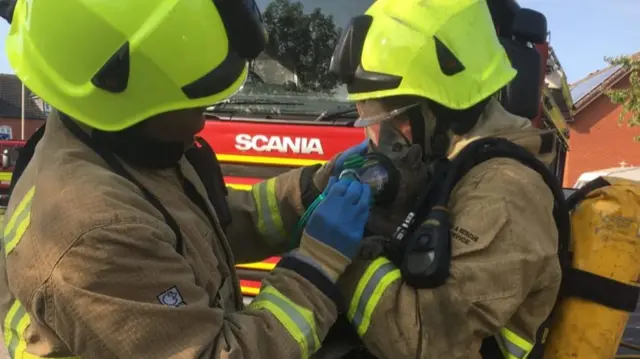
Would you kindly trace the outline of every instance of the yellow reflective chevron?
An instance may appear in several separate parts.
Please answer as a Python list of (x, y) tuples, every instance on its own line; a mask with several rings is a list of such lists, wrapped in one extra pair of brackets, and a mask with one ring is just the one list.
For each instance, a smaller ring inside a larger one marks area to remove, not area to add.
[(530, 353), (533, 348), (533, 344), (522, 338), (513, 332), (506, 328), (501, 329), (499, 334), (495, 336), (496, 339), (505, 359), (526, 359)]
[[(24, 334), (31, 323), (30, 318), (24, 306), (18, 300), (14, 300), (3, 322), (4, 342), (8, 349), (11, 359), (39, 359), (40, 357), (34, 355), (26, 352), (27, 344)], [(30, 213), (31, 205), (35, 192), (35, 187), (32, 187), (26, 194), (15, 209), (3, 231), (3, 244), (5, 255), (9, 255), (18, 244), (24, 234), (30, 223)], [(62, 359), (80, 359), (76, 357), (61, 358)]]
[(244, 184), (237, 184), (227, 183), (226, 186), (230, 188), (237, 189), (235, 190), (251, 191), (253, 186)]
[(313, 312), (296, 304), (282, 294), (275, 287), (269, 286), (261, 290), (260, 294), (249, 304), (250, 309), (266, 310), (273, 314), (276, 318), (299, 344), (303, 358), (307, 358), (319, 349), (320, 342), (316, 332), (316, 326)]
[[(3, 330), (4, 334), (4, 341), (9, 351), (10, 358), (15, 358), (15, 350), (18, 344), (19, 336), (17, 328), (21, 316), (25, 314), (24, 309), (17, 300), (15, 300), (6, 316), (4, 320)], [(17, 320), (14, 324), (14, 318), (17, 318)]]
[(10, 182), (12, 177), (12, 172), (0, 172), (0, 181), (3, 181)]
[(30, 211), (31, 205), (35, 192), (35, 187), (32, 187), (18, 205), (15, 209), (5, 227), (3, 233), (3, 244), (5, 251), (5, 255), (9, 255), (16, 246), (24, 234), (30, 223)]
[(348, 319), (354, 326), (361, 337), (365, 335), (369, 327), (371, 320), (371, 316), (374, 310), (385, 291), (395, 281), (401, 277), (400, 271), (387, 259), (381, 256), (370, 264), (359, 281), (354, 294), (351, 300), (347, 314)]
[(273, 178), (252, 186), (252, 192), (256, 205), (258, 217), (258, 229), (260, 232), (271, 245), (278, 245), (288, 238), (280, 213), (276, 192), (276, 179)]
[[(24, 307), (18, 300), (15, 300), (5, 318), (3, 327), (5, 344), (8, 349), (10, 358), (15, 359), (40, 359), (41, 357), (26, 352), (27, 342), (23, 334), (30, 324), (30, 318)], [(65, 357), (57, 359), (81, 359), (78, 357)]]

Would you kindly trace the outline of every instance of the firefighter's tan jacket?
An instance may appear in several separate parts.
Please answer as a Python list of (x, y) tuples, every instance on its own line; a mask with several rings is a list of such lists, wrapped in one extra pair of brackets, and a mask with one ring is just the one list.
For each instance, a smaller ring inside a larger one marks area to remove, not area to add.
[[(299, 169), (254, 186), (252, 191), (230, 191), (229, 199), (233, 220), (225, 238), (218, 223), (213, 227), (203, 212), (185, 195), (176, 170), (141, 170), (128, 167), (133, 176), (158, 197), (178, 223), (184, 238), (184, 255), (177, 253), (174, 234), (161, 215), (142, 195), (136, 186), (109, 170), (100, 158), (69, 133), (55, 114), (48, 119), (45, 133), (12, 196), (5, 220), (2, 257), (0, 261), (0, 311), (6, 343), (13, 358), (54, 357), (139, 359), (182, 358), (299, 358), (315, 350), (336, 318), (336, 305), (309, 279), (311, 264), (303, 274), (279, 266), (265, 282), (262, 292), (249, 308), (243, 310), (239, 285), (233, 266), (235, 262), (251, 262), (281, 253), (290, 245), (287, 229), (292, 228), (303, 210), (299, 202)], [(206, 198), (204, 187), (191, 165), (183, 158), (178, 166), (184, 177), (193, 183), (202, 197)]]
[[(460, 181), (452, 193), (449, 206), (452, 217), (452, 246), (453, 256), (450, 279), (445, 285), (436, 289), (417, 290), (403, 283), (398, 269), (386, 259), (353, 262), (340, 280), (347, 300), (348, 311), (347, 315), (370, 351), (380, 358), (399, 359), (442, 359), (477, 358), (482, 339), (495, 334), (507, 359), (522, 358), (531, 348), (537, 329), (551, 311), (560, 285), (561, 273), (557, 255), (557, 232), (552, 213), (554, 197), (538, 173), (514, 160), (495, 158), (475, 167)], [(537, 154), (541, 148), (540, 130), (532, 129), (528, 120), (508, 114), (496, 101), (492, 101), (473, 133), (456, 140), (451, 153), (452, 157), (471, 141), (486, 136), (506, 137)], [(553, 151), (538, 157), (548, 165), (554, 157)]]

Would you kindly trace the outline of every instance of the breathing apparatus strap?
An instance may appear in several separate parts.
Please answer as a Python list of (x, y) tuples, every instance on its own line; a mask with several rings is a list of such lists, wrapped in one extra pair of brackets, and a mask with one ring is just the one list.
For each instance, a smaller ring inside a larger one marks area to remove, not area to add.
[[(406, 235), (415, 230), (416, 224), (420, 224), (429, 213), (430, 209), (434, 206), (433, 199), (436, 193), (441, 193), (440, 187), (444, 184), (444, 178), (449, 170), (450, 165), (447, 156), (450, 144), (448, 131), (454, 127), (458, 130), (463, 130), (459, 124), (465, 124), (464, 129), (470, 130), (478, 120), (481, 113), (486, 103), (480, 103), (468, 110), (462, 111), (456, 111), (445, 107), (433, 101), (428, 101), (427, 105), (436, 118), (435, 127), (429, 142), (429, 154), (426, 147), (422, 150), (425, 161), (431, 159), (431, 177), (428, 185), (420, 195), (413, 209), (406, 218), (403, 224), (399, 226), (393, 236), (394, 242), (388, 251), (396, 251), (395, 245), (404, 240)], [(418, 106), (409, 110), (407, 114), (409, 119), (413, 143), (421, 144), (424, 148), (426, 144), (426, 125), (422, 107)]]
[[(553, 214), (558, 233), (558, 247), (557, 252), (563, 273), (571, 266), (571, 258), (569, 250), (570, 240), (570, 223), (569, 210), (561, 186), (555, 177), (546, 166), (525, 149), (506, 140), (502, 140), (495, 149), (488, 149), (479, 155), (486, 159), (500, 157), (511, 158), (534, 170), (541, 175), (545, 183), (552, 193), (554, 198), (554, 205)], [(543, 343), (551, 325), (552, 313), (538, 329), (536, 336), (537, 340), (528, 358), (535, 359), (542, 357)], [(495, 337), (490, 337), (483, 340), (480, 352), (483, 359), (503, 358), (502, 352)], [(541, 154), (552, 150), (555, 140), (554, 133), (541, 134)]]
[[(467, 172), (477, 165), (494, 158), (510, 158), (516, 160), (540, 173), (547, 185), (552, 191), (556, 200), (554, 215), (561, 240), (559, 244), (559, 253), (568, 248), (569, 228), (569, 218), (561, 187), (551, 172), (532, 154), (522, 147), (503, 138), (485, 138), (473, 142), (467, 146), (448, 164), (445, 160), (435, 164), (434, 176), (430, 185), (421, 196), (415, 209), (409, 213), (402, 225), (398, 227), (391, 243), (391, 248), (396, 247), (401, 249), (390, 250), (390, 258), (401, 270), (405, 281), (412, 286), (419, 288), (433, 288), (443, 284), (448, 276), (451, 258), (450, 245), (450, 224), (447, 210), (450, 194), (455, 186)], [(416, 265), (416, 253), (427, 250), (433, 251), (435, 260), (427, 261), (432, 268)], [(551, 151), (553, 147), (553, 142), (543, 138), (540, 153)], [(431, 249), (424, 246), (427, 242), (434, 242)], [(567, 266), (568, 260), (561, 259), (563, 267)], [(554, 136), (551, 132), (540, 136)]]
[(215, 210), (223, 229), (225, 229), (231, 224), (232, 220), (231, 212), (227, 201), (228, 191), (224, 181), (222, 168), (212, 147), (202, 137), (196, 137), (196, 142), (194, 146), (190, 148), (185, 152), (185, 156), (195, 170), (204, 186), (209, 200)]

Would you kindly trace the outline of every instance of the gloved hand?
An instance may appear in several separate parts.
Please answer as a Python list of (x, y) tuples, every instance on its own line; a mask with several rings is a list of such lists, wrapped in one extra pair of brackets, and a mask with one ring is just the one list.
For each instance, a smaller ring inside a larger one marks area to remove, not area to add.
[(326, 188), (330, 177), (333, 176), (339, 176), (343, 168), (345, 162), (350, 156), (358, 154), (363, 155), (367, 152), (369, 141), (370, 140), (366, 139), (364, 141), (357, 145), (351, 147), (344, 151), (322, 166), (315, 174), (313, 180), (316, 187), (321, 191)]
[(359, 245), (363, 237), (364, 229), (368, 218), (371, 193), (369, 185), (347, 179), (337, 181), (335, 177), (331, 177), (327, 188), (325, 197), (310, 217), (304, 232), (300, 248), (303, 253), (312, 258), (335, 280), (339, 277), (357, 253)]
[(366, 153), (369, 144), (369, 140), (365, 139), (364, 141), (357, 145), (351, 147), (339, 154), (335, 161), (333, 168), (332, 175), (337, 177), (339, 175), (343, 168), (345, 161), (350, 157), (357, 154), (362, 155)]

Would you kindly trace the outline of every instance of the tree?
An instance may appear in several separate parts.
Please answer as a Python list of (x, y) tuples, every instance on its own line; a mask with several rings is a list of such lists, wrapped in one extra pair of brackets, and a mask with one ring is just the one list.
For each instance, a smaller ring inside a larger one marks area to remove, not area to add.
[(312, 91), (333, 91), (337, 85), (337, 79), (329, 73), (329, 67), (332, 54), (338, 40), (341, 29), (335, 25), (332, 15), (324, 14), (318, 7), (310, 13), (305, 15), (303, 4), (298, 1), (294, 2), (287, 0), (273, 0), (264, 11), (263, 17), (270, 37), (269, 42), (269, 48), (274, 50), (278, 60), (291, 64), (298, 77), (300, 83), (303, 87)]
[[(629, 88), (617, 89), (611, 89), (606, 92), (613, 103), (621, 105), (622, 109), (619, 119), (620, 125), (625, 124), (629, 127), (633, 127), (640, 126), (640, 58), (629, 56), (620, 56), (613, 58), (606, 58), (604, 59), (612, 65), (620, 65), (630, 71), (630, 84)], [(640, 141), (640, 136), (635, 136), (634, 141)]]

